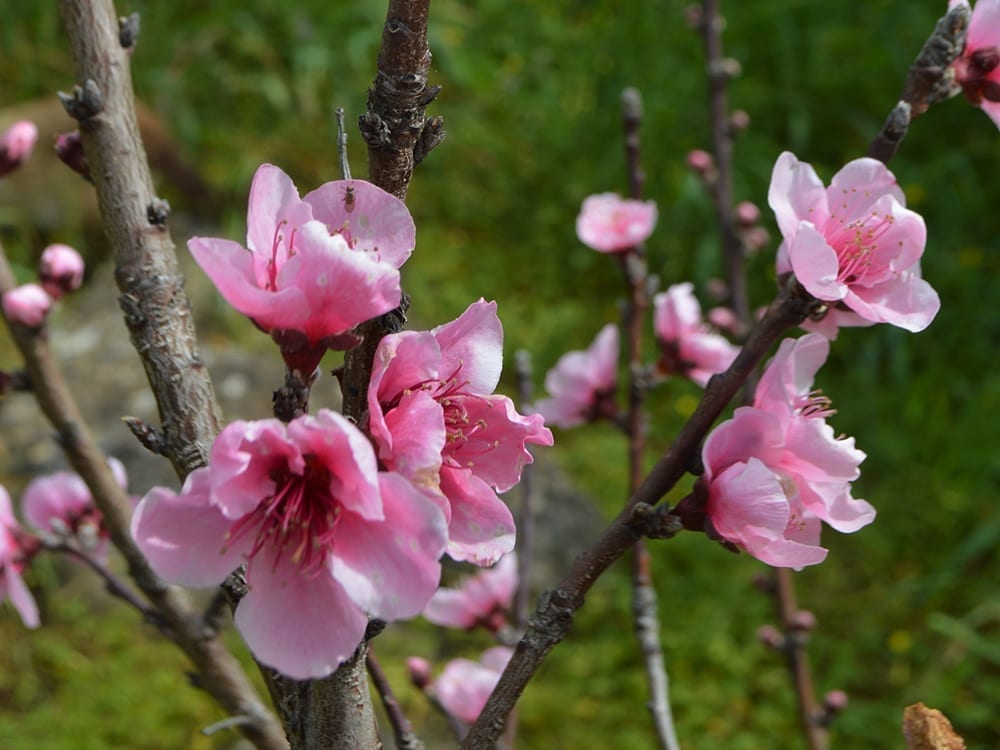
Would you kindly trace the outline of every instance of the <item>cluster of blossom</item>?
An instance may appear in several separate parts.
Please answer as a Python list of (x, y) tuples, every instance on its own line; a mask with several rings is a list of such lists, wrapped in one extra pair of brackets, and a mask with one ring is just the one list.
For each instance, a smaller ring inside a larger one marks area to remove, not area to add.
[[(892, 173), (879, 161), (865, 158), (849, 162), (826, 188), (811, 167), (786, 151), (774, 166), (768, 197), (782, 235), (776, 263), (779, 277), (792, 273), (807, 292), (825, 305), (824, 315), (803, 325), (812, 332), (797, 340), (785, 339), (760, 381), (752, 405), (737, 409), (733, 418), (717, 426), (705, 442), (702, 457), (705, 473), (699, 485), (697, 521), (692, 524), (774, 566), (802, 567), (823, 561), (827, 551), (819, 545), (821, 521), (842, 532), (852, 532), (873, 521), (876, 512), (868, 503), (851, 497), (850, 487), (866, 454), (856, 449), (852, 438), (836, 438), (825, 418), (833, 413), (826, 398), (811, 388), (839, 327), (887, 322), (911, 331), (924, 330), (941, 307), (937, 294), (919, 273), (926, 235), (923, 219), (908, 208)], [(616, 415), (617, 331), (609, 324), (587, 350), (565, 354), (545, 378), (550, 397), (539, 402), (538, 408), (553, 425), (568, 427)], [(679, 374), (705, 387), (712, 375), (728, 369), (739, 350), (705, 325), (691, 283), (681, 283), (654, 297), (654, 328), (661, 353), (655, 369), (661, 374)], [(626, 252), (651, 234), (656, 212), (639, 210), (643, 204), (602, 195), (586, 199), (577, 225), (580, 239), (596, 250)], [(703, 171), (712, 166), (703, 159), (694, 159)], [(634, 217), (629, 221), (610, 221), (607, 216)], [(744, 207), (747, 222), (759, 218)], [(647, 223), (637, 228), (637, 216), (646, 216)]]
[[(482, 627), (497, 635), (501, 634), (508, 625), (508, 618), (518, 583), (516, 555), (509, 553), (491, 568), (464, 579), (454, 588), (443, 587), (434, 594), (423, 612), (425, 618), (437, 625), (468, 630)], [(431, 664), (419, 656), (406, 659), (411, 681), (451, 716), (467, 724), (475, 723), (513, 653), (511, 648), (501, 645), (485, 650), (478, 661), (461, 658), (450, 660), (436, 679), (431, 680)]]
[[(377, 348), (368, 392), (367, 422), (361, 426), (326, 408), (285, 423), (275, 419), (229, 424), (212, 445), (209, 465), (190, 473), (180, 493), (156, 487), (145, 496), (133, 517), (132, 534), (156, 570), (168, 580), (192, 586), (217, 585), (244, 562), (249, 591), (236, 608), (236, 624), (257, 659), (295, 678), (321, 677), (334, 671), (361, 642), (370, 616), (389, 621), (419, 615), (439, 585), (441, 554), (487, 566), (514, 548), (515, 527), (510, 511), (498, 495), (518, 483), (523, 466), (532, 460), (527, 444), (551, 445), (552, 437), (539, 415), (521, 416), (508, 398), (493, 393), (501, 373), (503, 332), (494, 304), (479, 299), (455, 320), (430, 331), (407, 331), (383, 337)], [(414, 248), (414, 225), (403, 202), (367, 182), (357, 180), (329, 182), (300, 199), (293, 183), (278, 167), (263, 165), (251, 187), (246, 248), (229, 240), (196, 238), (188, 243), (193, 255), (229, 302), (275, 339), (288, 367), (309, 378), (327, 349), (346, 349), (358, 342), (355, 326), (400, 305), (399, 268)]]
[[(33, 479), (22, 492), (21, 512), (31, 530), (26, 529), (17, 522), (7, 490), (0, 485), (0, 602), (8, 596), (27, 627), (35, 628), (39, 623), (38, 610), (33, 597), (23, 580), (22, 573), (36, 554), (46, 546), (70, 545), (75, 551), (88, 555), (99, 564), (106, 559), (108, 531), (88, 489), (81, 477), (74, 472), (60, 471)], [(118, 459), (110, 458), (109, 465), (120, 486), (126, 489), (127, 479), (124, 467)]]

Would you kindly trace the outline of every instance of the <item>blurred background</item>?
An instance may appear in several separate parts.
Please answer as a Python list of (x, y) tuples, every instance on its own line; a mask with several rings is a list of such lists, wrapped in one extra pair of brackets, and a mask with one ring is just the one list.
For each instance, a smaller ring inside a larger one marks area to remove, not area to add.
[[(810, 649), (818, 690), (846, 689), (851, 703), (832, 728), (834, 748), (899, 747), (901, 709), (919, 700), (945, 711), (972, 747), (1000, 747), (1000, 511), (1000, 377), (997, 373), (1000, 168), (997, 126), (959, 96), (917, 120), (891, 165), (909, 201), (929, 225), (923, 273), (942, 297), (942, 310), (929, 330), (917, 335), (886, 327), (843, 332), (817, 382), (839, 411), (831, 422), (869, 454), (853, 493), (877, 506), (877, 522), (852, 536), (825, 534), (829, 560), (796, 576), (802, 605), (819, 619)], [(683, 2), (434, 0), (431, 17), (432, 78), (444, 88), (428, 113), (444, 115), (449, 138), (418, 168), (407, 199), (418, 227), (418, 249), (403, 270), (415, 327), (450, 321), (479, 296), (498, 300), (508, 363), (520, 347), (534, 355), (536, 387), (562, 352), (587, 346), (602, 324), (617, 319), (623, 284), (612, 262), (578, 243), (573, 223), (584, 196), (626, 189), (619, 107), (622, 88), (635, 85), (644, 94), (643, 163), (661, 220), (647, 247), (651, 267), (665, 285), (691, 279), (707, 308), (709, 281), (723, 273), (711, 203), (684, 163), (688, 150), (710, 147), (703, 51), (699, 37), (685, 23)], [(227, 419), (266, 416), (282, 368), (270, 342), (225, 307), (187, 256), (183, 243), (194, 233), (243, 239), (249, 179), (261, 161), (281, 165), (304, 192), (338, 176), (335, 107), (355, 123), (374, 73), (385, 8), (375, 1), (132, 1), (117, 10), (143, 14), (132, 72), (159, 187), (175, 208), (171, 223)], [(757, 202), (776, 238), (765, 196), (774, 159), (787, 148), (814, 165), (824, 180), (865, 149), (898, 96), (908, 67), (947, 4), (941, 0), (876, 0), (852, 4), (800, 0), (728, 2), (725, 48), (743, 67), (730, 89), (730, 106), (748, 111), (752, 126), (736, 141), (735, 199)], [(197, 730), (224, 717), (187, 679), (183, 659), (76, 567), (39, 560), (28, 578), (43, 607), (43, 628), (29, 633), (10, 606), (0, 607), (0, 748), (230, 748), (236, 735), (201, 736)], [(167, 464), (141, 452), (117, 420), (151, 407), (147, 395), (123, 402), (105, 347), (113, 337), (124, 344), (91, 189), (48, 154), (48, 133), (72, 129), (53, 94), (75, 83), (55, 2), (23, 0), (6, 8), (0, 30), (0, 125), (28, 113), (44, 130), (31, 163), (0, 185), (0, 238), (26, 281), (44, 244), (59, 240), (79, 246), (91, 261), (92, 288), (59, 311), (55, 334), (92, 353), (87, 365), (69, 363), (76, 394), (110, 425), (101, 438), (127, 461), (134, 493), (172, 479)], [(791, 687), (781, 657), (756, 642), (756, 628), (773, 620), (772, 603), (751, 584), (765, 566), (692, 534), (652, 545), (677, 732), (686, 748), (801, 747)], [(632, 632), (627, 569), (614, 568), (590, 593), (567, 641), (554, 651), (520, 702), (519, 748), (653, 748), (643, 676)], [(604, 426), (556, 434), (556, 446), (540, 457), (546, 506), (540, 591), (567, 567), (566, 528), (581, 545), (624, 501), (625, 445)], [(401, 657), (474, 658), (491, 643), (483, 634), (446, 633), (419, 622), (391, 626), (376, 644), (409, 716), (434, 746), (448, 746), (445, 724), (407, 684)], [(26, 396), (12, 395), (0, 404), (3, 480), (13, 496), (36, 471), (64, 468)], [(650, 465), (698, 401), (698, 388), (677, 380), (652, 396)], [(774, 294), (773, 242), (748, 263), (754, 306), (765, 305)], [(366, 174), (364, 145), (352, 124), (349, 147), (355, 178)], [(14, 370), (19, 362), (4, 339), (0, 367)], [(500, 389), (515, 393), (511, 366)]]

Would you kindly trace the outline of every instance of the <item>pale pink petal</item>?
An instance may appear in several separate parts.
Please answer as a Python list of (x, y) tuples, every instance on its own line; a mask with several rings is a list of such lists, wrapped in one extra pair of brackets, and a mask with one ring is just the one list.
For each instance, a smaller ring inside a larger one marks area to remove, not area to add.
[(425, 391), (418, 390), (407, 393), (401, 398), (398, 406), (384, 415), (384, 429), (377, 436), (380, 453), (383, 459), (391, 464), (391, 468), (421, 486), (435, 489), (438, 485), (438, 474), (442, 460), (441, 454), (445, 446), (446, 435), (442, 408), (438, 402)]
[(888, 197), (895, 199), (900, 205), (905, 205), (905, 198), (892, 172), (881, 162), (875, 159), (866, 157), (851, 161), (835, 174), (827, 191), (829, 213), (832, 220), (839, 220), (847, 223), (865, 217)]
[(786, 239), (796, 234), (802, 221), (807, 221), (817, 224), (825, 221), (827, 217), (826, 189), (811, 165), (800, 161), (791, 153), (786, 151), (779, 156), (773, 169), (768, 195), (768, 203), (774, 212), (781, 232)]
[(7, 591), (0, 590), (0, 600), (2, 600), (4, 592), (10, 598), (11, 602), (19, 614), (25, 626), (29, 628), (37, 628), (40, 623), (38, 608), (33, 596), (19, 573), (12, 564), (2, 565), (3, 579), (2, 588)]
[(294, 679), (313, 679), (328, 676), (354, 652), (364, 635), (369, 619), (352, 601), (337, 581), (325, 574), (309, 577), (301, 574), (298, 569), (286, 563), (273, 564), (272, 560), (256, 557), (247, 573), (249, 592), (240, 602), (235, 612), (235, 623), (256, 659)]
[(513, 652), (510, 648), (498, 646), (484, 653), (480, 663), (465, 659), (456, 659), (449, 662), (443, 672), (433, 685), (433, 693), (449, 714), (468, 724), (474, 723), (485, 706)]
[(827, 549), (809, 544), (804, 544), (790, 539), (784, 536), (773, 539), (765, 535), (758, 536), (755, 529), (749, 529), (745, 535), (744, 547), (754, 557), (769, 565), (798, 569), (823, 562), (826, 558), (828, 553)]
[(33, 479), (26, 487), (22, 495), (21, 507), (24, 518), (30, 525), (39, 530), (48, 532), (55, 531), (51, 524), (53, 519), (60, 519), (64, 522), (92, 505), (92, 498), (88, 488), (80, 476), (74, 473), (62, 471)]
[(408, 258), (415, 246), (415, 224), (404, 202), (371, 183), (361, 180), (340, 181), (326, 183), (308, 194), (302, 199), (312, 206), (313, 218), (323, 222), (331, 234), (345, 229), (352, 240), (357, 242), (357, 249), (371, 253), (379, 259), (395, 268), (399, 268)]
[(389, 619), (415, 616), (422, 610), (437, 588), (440, 578), (440, 558), (444, 551), (447, 539), (447, 526), (441, 510), (425, 497), (400, 475), (392, 473), (380, 473), (379, 477), (383, 505), (385, 510), (385, 522), (380, 524), (366, 522), (349, 514), (342, 516), (331, 564), (331, 573), (356, 604), (372, 616)]
[(276, 467), (285, 466), (300, 474), (304, 469), (305, 462), (298, 448), (287, 439), (285, 424), (275, 419), (250, 422), (240, 421), (231, 423), (220, 433), (212, 447), (210, 462), (212, 469), (211, 486), (214, 494), (212, 501), (224, 515), (231, 519), (238, 519), (254, 511), (263, 496), (274, 492), (275, 484), (272, 473)]
[(223, 239), (195, 237), (188, 241), (188, 247), (192, 255), (226, 301), (238, 311), (252, 319), (264, 329), (295, 330), (309, 318), (310, 313), (305, 296), (301, 290), (291, 287), (274, 290), (263, 288), (258, 282), (256, 271), (250, 251), (235, 242)]
[(799, 398), (811, 390), (816, 374), (829, 355), (829, 340), (818, 334), (808, 334), (797, 339), (785, 338), (781, 343), (777, 352), (765, 369), (755, 390), (754, 406), (779, 414), (786, 414), (793, 410)]
[(492, 567), (460, 581), (457, 588), (440, 588), (427, 604), (423, 612), (424, 617), (432, 623), (447, 627), (470, 628), (489, 617), (495, 610), (509, 610), (518, 582), (517, 560), (515, 552), (505, 555)]
[(390, 402), (406, 390), (432, 380), (447, 378), (451, 373), (440, 372), (442, 357), (440, 347), (432, 332), (405, 332), (385, 336), (379, 343), (374, 360), (372, 376), (369, 386), (369, 406), (372, 416), (381, 411), (379, 402)]
[(687, 373), (691, 380), (704, 387), (713, 374), (725, 372), (739, 353), (739, 348), (732, 345), (722, 335), (711, 333), (690, 333), (681, 341), (680, 350), (681, 359), (691, 365)]
[(972, 11), (967, 37), (967, 50), (972, 50), (1000, 45), (1000, 0), (977, 0)]
[[(857, 287), (853, 290), (856, 300), (863, 304), (865, 309), (874, 311), (877, 316), (876, 320), (887, 322), (912, 332), (922, 331), (930, 325), (940, 308), (940, 299), (936, 291), (924, 280), (914, 273), (903, 272), (894, 279), (869, 289)], [(847, 302), (854, 309), (859, 307)]]
[(761, 535), (766, 531), (770, 540), (781, 536), (787, 526), (789, 515), (789, 505), (780, 482), (773, 472), (760, 460), (752, 457), (746, 462), (738, 462), (728, 467), (714, 478), (711, 484), (708, 506), (708, 512), (715, 530), (726, 539), (738, 544), (743, 542), (743, 531), (745, 527), (754, 527)]
[(487, 394), (492, 393), (499, 381), (503, 358), (503, 329), (497, 314), (497, 302), (486, 302), (482, 298), (473, 303), (456, 319), (432, 330), (441, 350), (440, 375), (445, 378), (455, 375), (458, 380), (467, 383), (467, 390), (476, 393)]
[(703, 446), (702, 455), (706, 479), (711, 480), (728, 467), (736, 463), (745, 462), (751, 457), (756, 457), (771, 465), (779, 463), (784, 441), (783, 426), (781, 420), (773, 414), (753, 407), (739, 407), (732, 418), (716, 426), (707, 437)]
[(693, 292), (694, 286), (689, 281), (670, 286), (666, 291), (654, 296), (654, 328), (659, 339), (670, 342), (678, 341), (690, 331), (699, 327), (702, 322), (701, 307)]
[(514, 548), (515, 536), (515, 525), (509, 508), (484, 481), (467, 471), (443, 467), (441, 471), (441, 489), (451, 502), (452, 513), (449, 525), (449, 541), (447, 552), (453, 559), (472, 562), (478, 565), (490, 565)]
[(219, 584), (235, 569), (243, 563), (248, 541), (228, 547), (227, 535), (234, 522), (227, 518), (211, 503), (209, 468), (201, 468), (194, 471), (189, 475), (179, 496), (167, 488), (153, 487), (134, 510), (131, 525), (131, 533), (140, 549), (158, 574), (173, 582), (194, 587), (206, 587)]
[(505, 492), (519, 482), (523, 467), (534, 460), (525, 444), (553, 445), (553, 438), (550, 430), (544, 426), (542, 416), (538, 414), (521, 415), (511, 400), (504, 396), (454, 397), (462, 405), (468, 425), (475, 425), (479, 428), (469, 431), (464, 441), (450, 448), (450, 454), (463, 469), (468, 469), (499, 491)]
[(809, 293), (819, 299), (826, 301), (837, 301), (843, 299), (848, 290), (847, 286), (839, 281), (839, 261), (836, 253), (829, 245), (824, 237), (809, 222), (802, 222), (793, 239), (789, 240), (789, 257), (792, 269), (796, 277)]
[(33, 328), (40, 327), (44, 322), (54, 302), (53, 298), (38, 284), (31, 283), (18, 286), (2, 295), (2, 305), (3, 311), (8, 320), (14, 323)]
[[(280, 244), (287, 255), (287, 238), (294, 228), (312, 218), (310, 205), (300, 202), (298, 191), (292, 181), (284, 171), (272, 164), (263, 164), (257, 169), (252, 182), (248, 204), (247, 229), (247, 241), (249, 249), (263, 258), (270, 258), (279, 233), (285, 234), (286, 241)], [(286, 255), (277, 259), (280, 265), (287, 259)]]

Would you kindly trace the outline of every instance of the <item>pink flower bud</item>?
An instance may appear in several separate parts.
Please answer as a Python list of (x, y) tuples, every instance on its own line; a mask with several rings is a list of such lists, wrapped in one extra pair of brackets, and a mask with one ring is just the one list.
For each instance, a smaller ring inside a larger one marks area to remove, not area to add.
[(32, 121), (23, 120), (14, 123), (0, 137), (0, 176), (8, 174), (27, 160), (37, 139), (38, 133), (37, 127)]
[(89, 169), (78, 130), (57, 135), (55, 143), (55, 150), (59, 159), (65, 163), (68, 167), (82, 176), (89, 181), (90, 177)]
[(831, 690), (824, 696), (823, 705), (827, 712), (831, 714), (840, 713), (847, 707), (849, 700), (847, 694), (842, 690)]
[(735, 207), (735, 215), (738, 222), (744, 226), (750, 226), (755, 224), (759, 221), (761, 213), (759, 208), (753, 203), (749, 201), (742, 201)]
[(758, 641), (767, 646), (776, 650), (782, 648), (784, 641), (784, 636), (772, 625), (763, 625), (758, 628), (757, 633), (757, 637)]
[(40, 278), (42, 286), (54, 300), (58, 300), (65, 294), (79, 288), (82, 284), (84, 271), (84, 260), (77, 251), (68, 245), (60, 244), (54, 244), (48, 246), (42, 253), (40, 261)]
[(743, 110), (734, 110), (730, 116), (730, 126), (733, 132), (742, 132), (749, 128), (751, 121), (749, 114)]
[(14, 289), (3, 295), (2, 304), (5, 316), (12, 322), (29, 327), (41, 327), (54, 301), (43, 288), (36, 284), (25, 284)]
[(407, 670), (412, 684), (422, 691), (430, 682), (431, 676), (431, 667), (428, 661), (419, 657), (408, 657), (406, 661)]
[(768, 245), (770, 241), (770, 234), (764, 227), (758, 226), (753, 226), (746, 230), (742, 235), (742, 239), (745, 247), (748, 252), (752, 253), (757, 251)]
[(791, 628), (804, 632), (814, 630), (817, 625), (817, 619), (814, 613), (808, 610), (799, 610), (795, 615), (791, 624)]
[(697, 149), (689, 152), (687, 156), (687, 165), (694, 171), (702, 175), (705, 175), (714, 170), (714, 159), (712, 155), (704, 150)]

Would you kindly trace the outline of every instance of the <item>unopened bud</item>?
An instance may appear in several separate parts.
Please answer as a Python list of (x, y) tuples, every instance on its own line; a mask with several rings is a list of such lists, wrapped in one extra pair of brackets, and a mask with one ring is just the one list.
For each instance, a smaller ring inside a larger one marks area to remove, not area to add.
[(89, 181), (91, 178), (79, 131), (74, 131), (57, 135), (55, 143), (55, 150), (58, 158), (73, 170)]
[(410, 657), (406, 659), (406, 664), (411, 683), (416, 687), (421, 690), (425, 689), (429, 684), (431, 680), (431, 668), (428, 661), (419, 657)]
[(700, 29), (704, 19), (704, 13), (701, 5), (692, 4), (685, 7), (684, 12), (684, 18), (689, 27), (696, 30)]
[(767, 246), (770, 242), (770, 233), (764, 227), (758, 226), (753, 226), (742, 233), (742, 239), (744, 246), (749, 253), (753, 253)]
[(36, 125), (28, 120), (21, 120), (10, 126), (0, 137), (0, 177), (8, 174), (25, 162), (29, 157), (37, 139), (38, 133)]
[(733, 132), (736, 133), (744, 131), (749, 128), (751, 121), (749, 114), (743, 110), (734, 110), (730, 116), (730, 126)]
[(3, 295), (2, 302), (3, 311), (9, 321), (22, 325), (34, 328), (40, 327), (43, 323), (52, 306), (53, 300), (43, 288), (36, 284), (25, 284), (14, 289)]
[(738, 222), (744, 226), (750, 226), (758, 222), (761, 214), (759, 208), (753, 203), (749, 201), (741, 201), (735, 208), (735, 215)]
[(716, 307), (708, 310), (707, 317), (709, 322), (717, 328), (733, 333), (737, 333), (742, 329), (742, 325), (738, 318), (732, 309), (725, 307)]
[(824, 696), (823, 705), (826, 711), (830, 714), (834, 714), (839, 713), (846, 709), (849, 701), (848, 696), (844, 690), (831, 690)]
[(711, 62), (709, 69), (709, 73), (714, 77), (719, 77), (729, 79), (738, 77), (742, 71), (741, 63), (736, 58), (725, 58)]
[(687, 156), (687, 165), (694, 171), (704, 176), (714, 170), (714, 157), (708, 152), (700, 149), (696, 149), (689, 152)]
[(799, 610), (791, 620), (790, 627), (795, 630), (805, 632), (814, 630), (817, 625), (817, 620), (815, 614), (808, 610)]
[(81, 286), (84, 274), (84, 261), (78, 252), (70, 246), (62, 244), (54, 244), (46, 247), (41, 256), (40, 263), (40, 280), (42, 286), (54, 300), (58, 300), (65, 294), (76, 290)]
[(763, 644), (777, 650), (783, 648), (786, 639), (778, 629), (771, 625), (763, 625), (757, 629), (757, 639)]

